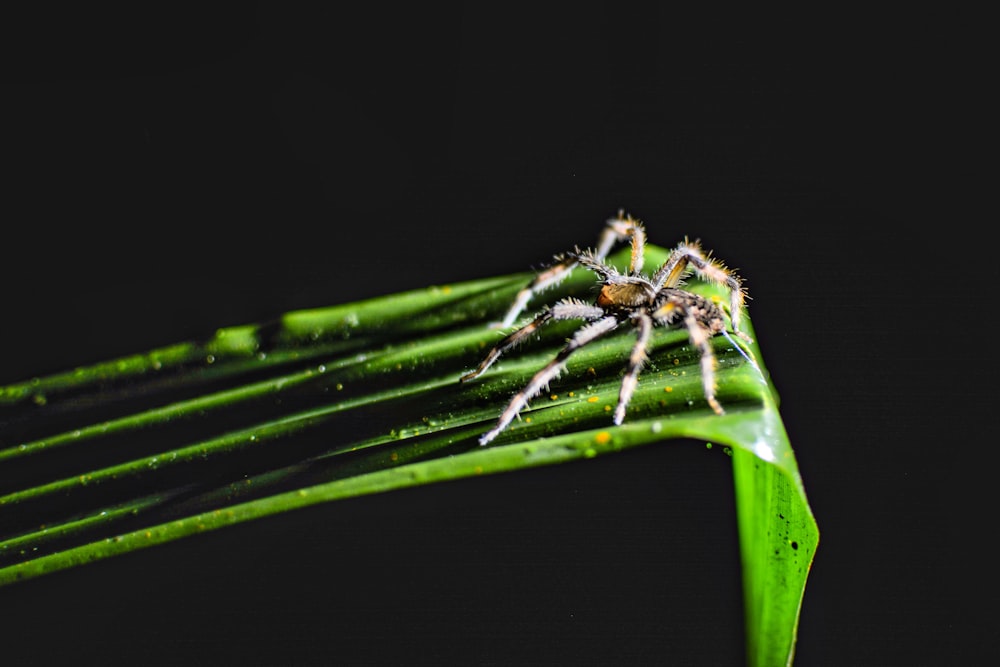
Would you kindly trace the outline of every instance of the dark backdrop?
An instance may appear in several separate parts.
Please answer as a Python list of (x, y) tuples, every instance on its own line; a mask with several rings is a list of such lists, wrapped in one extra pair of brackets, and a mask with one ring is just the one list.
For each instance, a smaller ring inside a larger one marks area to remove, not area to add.
[[(984, 659), (989, 638), (971, 600), (984, 530), (975, 519), (986, 492), (970, 479), (991, 444), (980, 425), (994, 402), (986, 389), (988, 292), (998, 279), (982, 217), (966, 203), (984, 181), (975, 162), (982, 48), (969, 28), (940, 16), (817, 15), (738, 22), (735, 30), (661, 11), (580, 2), (564, 13), (510, 6), (335, 9), (207, 3), (110, 11), (88, 7), (10, 17), (3, 61), (4, 274), (1, 382), (13, 381), (174, 342), (291, 310), (537, 267), (557, 251), (593, 242), (603, 221), (621, 207), (644, 220), (654, 244), (697, 236), (746, 277), (751, 311), (822, 535), (801, 618), (797, 665), (970, 664)], [(742, 653), (739, 578), (728, 460), (693, 442), (573, 465), (394, 493), (319, 508), (49, 577), (0, 592), (5, 654), (47, 663), (60, 651), (117, 663), (299, 664), (365, 660), (399, 664), (739, 664)]]

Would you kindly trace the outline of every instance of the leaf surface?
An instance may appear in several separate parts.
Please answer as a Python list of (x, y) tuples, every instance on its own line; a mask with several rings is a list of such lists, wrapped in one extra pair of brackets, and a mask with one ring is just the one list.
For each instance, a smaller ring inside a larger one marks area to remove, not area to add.
[[(498, 319), (530, 275), (517, 274), (398, 294), (350, 304), (289, 313), (271, 322), (222, 329), (206, 340), (186, 342), (0, 388), (0, 586), (223, 527), (319, 503), (417, 485), (602, 456), (629, 448), (692, 438), (731, 448), (743, 569), (748, 662), (752, 665), (790, 664), (807, 576), (818, 542), (818, 532), (778, 409), (778, 399), (756, 345), (749, 345), (758, 363), (750, 363), (724, 336), (713, 339), (718, 360), (718, 397), (727, 414), (715, 416), (703, 398), (698, 356), (683, 331), (656, 329), (650, 357), (622, 427), (611, 424), (622, 369), (635, 337), (621, 333), (605, 337), (570, 356), (565, 373), (487, 448), (476, 443), (511, 397), (550, 358), (579, 324), (556, 322), (472, 382), (457, 382), (502, 335), (487, 324)], [(579, 268), (562, 284), (534, 302), (571, 294), (593, 299), (593, 275)], [(717, 287), (692, 280), (687, 288), (708, 296), (725, 297)], [(658, 264), (667, 257), (664, 249), (647, 246), (647, 261)]]

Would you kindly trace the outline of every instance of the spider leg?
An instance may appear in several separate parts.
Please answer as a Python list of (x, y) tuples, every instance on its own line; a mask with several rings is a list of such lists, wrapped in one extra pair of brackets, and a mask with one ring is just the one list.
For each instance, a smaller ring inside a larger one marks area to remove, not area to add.
[(576, 259), (563, 256), (557, 256), (557, 262), (537, 275), (527, 286), (519, 291), (501, 321), (492, 324), (492, 328), (506, 328), (512, 325), (533, 296), (561, 282), (577, 264)]
[[(625, 215), (623, 210), (619, 210), (617, 217), (607, 220), (604, 228), (600, 234), (594, 256), (597, 262), (602, 262), (618, 242), (631, 238), (632, 250), (630, 273), (638, 273), (642, 269), (645, 240), (645, 232), (641, 223), (630, 216)], [(570, 254), (556, 256), (556, 263), (541, 272), (524, 288), (519, 291), (501, 321), (491, 325), (495, 328), (506, 328), (511, 326), (526, 306), (533, 296), (561, 282), (578, 263), (577, 258)]]
[[(618, 302), (623, 305), (637, 299), (636, 303), (645, 303), (655, 299), (656, 291), (648, 278), (640, 274), (634, 275), (619, 273), (616, 268), (597, 260), (595, 255), (590, 250), (577, 253), (570, 253), (582, 266), (594, 272), (601, 278), (603, 285), (602, 292), (605, 296), (598, 297), (597, 304), (604, 305), (601, 300), (608, 299)], [(610, 291), (609, 295), (604, 293)]]
[(712, 349), (712, 337), (693, 314), (689, 313), (684, 318), (684, 325), (688, 331), (688, 335), (691, 339), (691, 344), (701, 348), (701, 379), (702, 389), (705, 393), (705, 399), (718, 416), (726, 413), (715, 397), (715, 353)]
[(690, 264), (698, 275), (705, 279), (728, 288), (730, 297), (729, 313), (734, 333), (749, 342), (753, 341), (739, 330), (741, 316), (745, 308), (746, 294), (739, 277), (720, 262), (710, 257), (703, 252), (698, 242), (690, 242), (686, 239), (673, 250), (668, 258), (658, 269), (653, 276), (652, 280), (654, 287), (657, 291), (665, 287), (674, 287), (679, 284)]
[(665, 324), (677, 321), (678, 314), (683, 317), (683, 324), (687, 331), (690, 342), (702, 352), (700, 361), (703, 389), (706, 400), (714, 412), (720, 416), (725, 412), (715, 396), (716, 386), (715, 374), (717, 362), (711, 342), (714, 333), (724, 332), (724, 323), (720, 316), (708, 320), (702, 306), (706, 300), (689, 294), (687, 299), (679, 298), (671, 298), (651, 315)]
[(605, 313), (602, 309), (573, 298), (566, 298), (541, 311), (531, 322), (508, 335), (490, 350), (475, 370), (461, 377), (459, 381), (463, 382), (476, 378), (484, 372), (507, 351), (524, 341), (545, 324), (551, 320), (581, 319), (591, 321), (601, 318)]
[(615, 267), (604, 263), (593, 250), (576, 250), (566, 255), (570, 258), (581, 265), (597, 274), (603, 281), (619, 283), (624, 281), (628, 278), (622, 275)]
[(619, 323), (615, 316), (608, 316), (590, 323), (579, 329), (556, 356), (548, 364), (535, 374), (524, 388), (514, 396), (501, 414), (495, 426), (479, 438), (479, 445), (485, 445), (502, 432), (526, 405), (533, 398), (556, 377), (563, 367), (567, 358), (575, 351), (616, 328)]
[(642, 223), (629, 215), (625, 215), (624, 210), (620, 209), (616, 217), (608, 220), (600, 238), (594, 256), (599, 263), (604, 261), (616, 242), (623, 241), (629, 239), (631, 243), (631, 252), (629, 268), (629, 274), (639, 274), (643, 267), (646, 236)]
[(639, 373), (647, 360), (647, 350), (653, 327), (653, 319), (644, 312), (640, 312), (636, 322), (637, 330), (637, 340), (630, 355), (626, 372), (621, 384), (618, 403), (615, 410), (613, 422), (620, 426), (624, 419), (626, 410), (637, 385)]
[(715, 396), (716, 387), (715, 374), (717, 361), (711, 343), (711, 335), (709, 331), (697, 318), (694, 313), (690, 312), (685, 313), (684, 321), (691, 343), (701, 350), (701, 368), (703, 391), (707, 402), (717, 415), (721, 415), (725, 412)]

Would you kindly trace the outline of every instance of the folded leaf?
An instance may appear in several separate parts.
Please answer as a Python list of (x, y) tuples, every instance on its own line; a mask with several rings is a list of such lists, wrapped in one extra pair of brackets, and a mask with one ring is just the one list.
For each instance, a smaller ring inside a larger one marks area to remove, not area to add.
[[(625, 333), (605, 337), (570, 356), (564, 375), (486, 448), (476, 442), (516, 391), (550, 358), (580, 323), (554, 323), (474, 381), (457, 382), (502, 335), (487, 324), (498, 319), (530, 275), (520, 274), (425, 289), (327, 308), (287, 313), (275, 321), (219, 330), (216, 335), (0, 388), (0, 586), (155, 545), (190, 535), (318, 503), (416, 485), (594, 457), (677, 438), (696, 438), (732, 449), (744, 581), (748, 661), (753, 665), (790, 664), (805, 584), (819, 536), (779, 413), (777, 398), (756, 345), (749, 345), (754, 364), (724, 336), (713, 339), (718, 363), (718, 397), (727, 414), (714, 415), (702, 393), (699, 357), (682, 330), (655, 330), (650, 358), (622, 426), (611, 425), (621, 372), (635, 338)], [(576, 269), (562, 285), (539, 298), (547, 302), (569, 294), (592, 300), (593, 275)], [(692, 280), (686, 289), (721, 298), (717, 287)], [(663, 262), (665, 250), (647, 245), (648, 262)]]

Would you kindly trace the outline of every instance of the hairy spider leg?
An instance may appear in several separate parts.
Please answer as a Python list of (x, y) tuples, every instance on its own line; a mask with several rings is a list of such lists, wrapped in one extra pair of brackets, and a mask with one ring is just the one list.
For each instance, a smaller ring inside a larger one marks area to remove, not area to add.
[(745, 307), (746, 293), (739, 278), (720, 262), (703, 253), (698, 242), (689, 242), (686, 238), (671, 253), (667, 260), (656, 271), (651, 280), (656, 291), (665, 287), (669, 288), (676, 287), (684, 276), (689, 264), (700, 277), (725, 287), (729, 290), (730, 301), (729, 312), (734, 333), (748, 342), (753, 342), (739, 327), (742, 314)]
[(480, 437), (479, 444), (486, 445), (505, 429), (526, 405), (533, 398), (555, 378), (562, 369), (566, 360), (573, 352), (617, 328), (619, 321), (616, 316), (607, 316), (590, 323), (577, 330), (573, 336), (551, 362), (535, 374), (524, 388), (514, 396), (501, 414), (496, 425)]
[(597, 260), (603, 262), (614, 247), (615, 243), (629, 239), (631, 243), (631, 252), (629, 268), (629, 274), (639, 274), (643, 268), (646, 237), (645, 230), (641, 222), (624, 213), (624, 209), (620, 209), (616, 217), (608, 220), (599, 240), (595, 253)]
[(491, 325), (492, 328), (506, 328), (512, 325), (533, 296), (559, 283), (568, 275), (570, 270), (576, 265), (576, 261), (567, 257), (557, 256), (558, 262), (539, 273), (529, 285), (519, 291), (514, 300), (501, 320)]
[(601, 308), (586, 303), (576, 298), (568, 297), (542, 310), (531, 322), (508, 335), (490, 350), (476, 369), (460, 378), (461, 383), (478, 377), (490, 367), (504, 353), (524, 341), (546, 323), (551, 320), (559, 320), (578, 319), (592, 321), (602, 317), (606, 314)]
[(718, 318), (706, 321), (704, 310), (697, 305), (699, 301), (704, 302), (703, 298), (693, 295), (687, 295), (694, 298), (691, 303), (681, 299), (671, 298), (653, 313), (653, 317), (668, 323), (675, 320), (677, 310), (682, 316), (691, 344), (701, 351), (700, 363), (704, 396), (709, 405), (718, 416), (725, 413), (715, 396), (716, 388), (715, 372), (717, 362), (711, 342), (713, 335), (724, 331), (724, 322)]
[[(650, 300), (655, 297), (656, 291), (649, 279), (642, 275), (623, 275), (614, 267), (602, 262), (590, 251), (571, 254), (581, 265), (597, 274), (602, 279), (604, 286), (617, 285), (637, 286), (630, 290), (637, 296)], [(620, 305), (637, 305), (624, 303)]]
[[(618, 242), (631, 239), (632, 251), (629, 272), (635, 274), (642, 270), (646, 235), (641, 222), (624, 214), (624, 210), (619, 210), (617, 217), (607, 220), (604, 228), (600, 234), (594, 256), (599, 261), (603, 261)], [(578, 263), (574, 254), (556, 255), (556, 263), (541, 272), (524, 288), (519, 291), (501, 321), (493, 324), (493, 328), (506, 328), (511, 326), (526, 306), (533, 296), (561, 282)]]
[(615, 410), (613, 420), (616, 425), (621, 425), (624, 419), (626, 410), (638, 383), (638, 377), (641, 370), (648, 358), (647, 351), (653, 328), (653, 320), (646, 312), (640, 312), (636, 320), (637, 340), (631, 352), (625, 374), (621, 384), (618, 403)]

